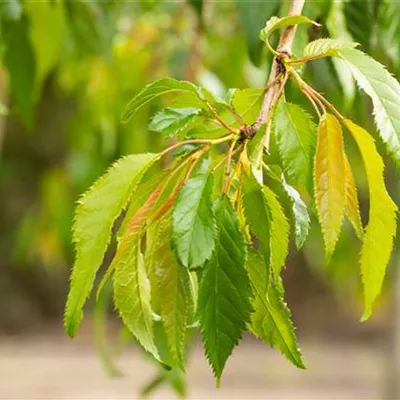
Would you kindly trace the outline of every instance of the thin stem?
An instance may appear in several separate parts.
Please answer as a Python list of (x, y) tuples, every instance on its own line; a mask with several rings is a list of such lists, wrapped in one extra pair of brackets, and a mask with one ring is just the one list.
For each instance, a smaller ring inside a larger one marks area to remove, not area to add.
[[(273, 104), (276, 98), (276, 93), (282, 90), (280, 79), (277, 79), (282, 71), (282, 61), (277, 57), (275, 57), (267, 85), (267, 89), (264, 98), (263, 104), (259, 115), (252, 127), (256, 133), (267, 120), (270, 113), (273, 107)], [(277, 51), (280, 55), (283, 54), (290, 55), (292, 46), (297, 28), (297, 26), (288, 26), (281, 35)], [(288, 16), (301, 15), (306, 0), (291, 0), (288, 13)]]
[(317, 55), (302, 58), (294, 59), (287, 60), (286, 63), (289, 65), (301, 65), (305, 63), (319, 59), (328, 57), (329, 55), (325, 53)]
[(240, 133), (239, 129), (236, 128), (229, 125), (222, 120), (219, 116), (215, 109), (207, 102), (205, 102), (205, 103), (210, 111), (213, 115), (214, 118), (219, 124), (230, 132), (236, 134)]
[(228, 191), (230, 186), (230, 178), (232, 161), (234, 149), (237, 142), (238, 141), (233, 141), (229, 149), (228, 154), (226, 161), (225, 178), (225, 182), (223, 192), (225, 195)]
[(230, 134), (217, 139), (191, 139), (183, 141), (176, 143), (164, 150), (160, 153), (161, 157), (174, 150), (184, 145), (191, 144), (207, 144), (213, 146), (219, 144), (224, 143), (232, 139), (237, 135), (233, 134)]

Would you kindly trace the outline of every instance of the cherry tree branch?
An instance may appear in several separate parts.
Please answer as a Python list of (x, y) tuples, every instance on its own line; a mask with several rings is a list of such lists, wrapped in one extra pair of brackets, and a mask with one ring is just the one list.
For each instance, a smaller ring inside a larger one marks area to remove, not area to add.
[[(277, 50), (277, 52), (281, 55), (274, 58), (271, 71), (266, 88), (267, 87), (260, 113), (257, 119), (250, 129), (255, 133), (260, 129), (261, 125), (267, 122), (271, 111), (275, 103), (283, 88), (285, 81), (279, 78), (282, 73), (282, 64), (281, 59), (286, 56), (290, 56), (293, 42), (296, 32), (297, 26), (289, 26), (282, 32)], [(291, 0), (288, 13), (288, 16), (301, 15), (305, 4), (305, 0)], [(269, 134), (267, 134), (266, 141), (266, 148), (268, 148)]]

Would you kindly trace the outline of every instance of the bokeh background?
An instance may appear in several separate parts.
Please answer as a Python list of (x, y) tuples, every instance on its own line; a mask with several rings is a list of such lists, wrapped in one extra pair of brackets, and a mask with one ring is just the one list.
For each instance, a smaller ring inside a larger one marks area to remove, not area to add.
[[(108, 303), (93, 311), (93, 301), (88, 306), (84, 325), (76, 340), (71, 341), (62, 332), (63, 308), (68, 288), (68, 277), (74, 255), (71, 243), (71, 226), (74, 204), (78, 197), (111, 162), (125, 154), (159, 150), (166, 144), (162, 137), (147, 129), (148, 119), (162, 104), (156, 102), (143, 109), (126, 125), (119, 124), (119, 116), (127, 101), (147, 83), (164, 76), (192, 80), (221, 95), (229, 88), (262, 87), (267, 79), (271, 60), (258, 38), (259, 31), (272, 15), (284, 15), (289, 2), (277, 0), (2, 0), (0, 6), (0, 399), (129, 399), (147, 395), (157, 398), (184, 396), (195, 399), (227, 398), (344, 399), (400, 398), (400, 284), (397, 269), (400, 259), (398, 240), (382, 295), (371, 320), (361, 325), (362, 298), (358, 268), (359, 243), (349, 227), (345, 227), (331, 264), (325, 264), (321, 235), (314, 214), (312, 231), (302, 252), (291, 251), (284, 276), (288, 300), (309, 370), (297, 372), (281, 355), (247, 336), (229, 362), (220, 390), (216, 388), (196, 337), (191, 351), (187, 378), (165, 374), (135, 346), (122, 330)], [(293, 50), (298, 55), (309, 40), (327, 36), (359, 42), (361, 48), (385, 65), (400, 79), (400, 2), (385, 0), (307, 0), (304, 14), (322, 24), (321, 28), (300, 27)], [(309, 64), (302, 73), (311, 84), (326, 95), (341, 111), (366, 127), (375, 135), (370, 100), (358, 92), (348, 72), (341, 65), (330, 60), (320, 60)], [(348, 143), (359, 189), (364, 223), (369, 209), (365, 177), (359, 155)], [(388, 162), (386, 180), (391, 194), (400, 205), (398, 177)], [(308, 107), (294, 87), (288, 87), (288, 96)], [(381, 143), (377, 137), (378, 147), (383, 155)]]

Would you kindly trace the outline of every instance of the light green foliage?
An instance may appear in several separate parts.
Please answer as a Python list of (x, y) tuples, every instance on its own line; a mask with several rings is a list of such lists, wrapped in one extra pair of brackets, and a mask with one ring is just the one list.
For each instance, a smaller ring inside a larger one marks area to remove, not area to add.
[(373, 104), (375, 121), (382, 139), (386, 145), (388, 153), (400, 171), (400, 120), (398, 116), (398, 111), (400, 108), (400, 85), (385, 68), (384, 66), (370, 57), (358, 50), (354, 49), (341, 49), (339, 54), (345, 61), (351, 70), (359, 86), (371, 97)]
[(293, 218), (295, 229), (295, 241), (297, 249), (301, 249), (308, 235), (310, 227), (310, 219), (306, 205), (301, 198), (300, 194), (291, 186), (284, 181), (283, 186), (291, 201), (292, 206)]
[(257, 255), (250, 251), (246, 265), (254, 294), (254, 298), (252, 303), (253, 311), (251, 315), (250, 329), (253, 334), (271, 346), (278, 349), (296, 366), (300, 368), (305, 368), (297, 342), (293, 325), (291, 321), (290, 312), (284, 301), (282, 291), (277, 284), (273, 283), (268, 284), (268, 272), (262, 259)]
[(126, 205), (132, 193), (148, 168), (157, 159), (158, 154), (145, 154), (128, 156), (115, 163), (81, 198), (76, 209), (73, 238), (76, 246), (76, 258), (71, 277), (71, 284), (65, 311), (65, 329), (69, 335), (73, 337), (83, 317), (83, 306), (92, 289), (96, 273), (101, 264), (110, 239), (114, 221)]
[(135, 96), (132, 99), (127, 105), (124, 110), (121, 116), (121, 122), (126, 123), (138, 110), (149, 102), (162, 95), (175, 92), (186, 92), (197, 96), (196, 86), (189, 82), (184, 81), (180, 81), (170, 78), (163, 78), (148, 85), (144, 88)]
[(124, 323), (130, 331), (140, 343), (144, 349), (153, 355), (157, 360), (161, 360), (154, 342), (153, 323), (153, 314), (151, 304), (151, 291), (150, 284), (143, 261), (143, 257), (141, 253), (138, 237), (136, 243), (132, 243), (116, 267), (114, 278), (114, 298), (115, 306), (119, 313)]
[(387, 193), (383, 177), (384, 165), (381, 158), (377, 152), (372, 138), (366, 131), (349, 120), (344, 121), (357, 143), (365, 165), (369, 185), (370, 205), (369, 221), (365, 232), (360, 261), (362, 278), (364, 287), (364, 291), (365, 309), (362, 318), (364, 320), (369, 318), (372, 312), (372, 307), (378, 294), (380, 293), (387, 265), (389, 261), (393, 245), (393, 240), (396, 233), (396, 219), (397, 207)]
[(172, 242), (178, 258), (181, 264), (187, 267), (192, 268), (202, 266), (207, 259), (209, 259), (214, 248), (215, 234), (215, 225), (211, 199), (212, 187), (213, 178), (209, 171), (200, 171), (196, 176), (188, 180), (181, 189), (173, 210), (172, 221)]
[(318, 39), (309, 43), (303, 50), (303, 57), (330, 56), (334, 56), (338, 55), (338, 51), (344, 49), (351, 49), (355, 48), (359, 44), (342, 40), (325, 38), (326, 39)]
[(283, 18), (274, 17), (270, 18), (267, 22), (264, 29), (261, 30), (260, 35), (260, 39), (263, 41), (268, 42), (270, 35), (275, 31), (287, 26), (294, 25), (308, 24), (312, 24), (318, 26), (317, 23), (304, 16), (288, 16)]
[(154, 253), (155, 272), (158, 283), (158, 293), (160, 300), (161, 316), (165, 329), (167, 340), (174, 361), (184, 372), (184, 349), (189, 310), (189, 273), (187, 269), (177, 263), (176, 257), (171, 247), (171, 221), (167, 219), (161, 223), (161, 228), (158, 237), (157, 249)]
[(246, 249), (246, 244), (239, 227), (239, 221), (229, 199), (225, 196), (219, 200), (215, 207), (215, 211), (218, 230), (215, 250), (211, 259), (206, 265), (200, 281), (198, 311), (201, 333), (205, 349), (205, 353), (211, 365), (218, 383), (228, 358), (231, 354), (234, 347), (238, 344), (249, 318), (251, 309), (250, 302), (251, 291), (248, 277), (245, 269)]
[(277, 280), (279, 277), (287, 256), (288, 250), (290, 227), (281, 205), (277, 197), (272, 190), (265, 186), (263, 190), (264, 195), (267, 202), (270, 213), (270, 251), (271, 255), (270, 260), (272, 270)]
[[(73, 15), (77, 37), (85, 44), (76, 51), (78, 57), (88, 52), (97, 61), (90, 65), (95, 78), (84, 92), (83, 103), (91, 97), (101, 115), (100, 121), (85, 126), (87, 114), (80, 121), (77, 136), (85, 129), (99, 130), (105, 143), (120, 129), (113, 126), (119, 112), (118, 87), (136, 79), (125, 90), (137, 93), (122, 113), (122, 123), (138, 112), (127, 127), (126, 136), (142, 143), (173, 137), (169, 147), (158, 154), (142, 154), (122, 158), (84, 194), (77, 207), (74, 234), (77, 255), (65, 315), (65, 329), (73, 337), (82, 318), (82, 311), (111, 238), (115, 220), (121, 215), (116, 235), (117, 249), (98, 287), (98, 299), (103, 319), (98, 320), (100, 350), (110, 363), (104, 345), (105, 295), (113, 277), (114, 304), (127, 330), (159, 365), (157, 376), (142, 390), (143, 396), (163, 383), (168, 383), (183, 396), (185, 387), (182, 379), (191, 332), (200, 331), (206, 355), (219, 385), (228, 358), (246, 330), (278, 350), (297, 367), (304, 368), (289, 309), (284, 300), (284, 286), (280, 275), (286, 263), (291, 232), (298, 250), (303, 246), (310, 229), (310, 211), (316, 211), (322, 231), (328, 262), (334, 252), (345, 215), (362, 243), (360, 262), (365, 302), (364, 319), (368, 318), (381, 288), (396, 232), (396, 207), (385, 188), (383, 162), (376, 150), (372, 136), (340, 114), (354, 101), (355, 79), (373, 101), (375, 118), (383, 140), (396, 164), (400, 165), (399, 132), (400, 86), (381, 65), (356, 49), (344, 23), (343, 5), (308, 3), (306, 9), (315, 20), (329, 19), (328, 32), (342, 32), (336, 39), (319, 39), (306, 45), (308, 36), (317, 34), (314, 21), (304, 16), (272, 17), (260, 34), (271, 53), (278, 57), (272, 64), (273, 75), (267, 87), (224, 90), (224, 84), (230, 81), (239, 88), (245, 81), (258, 82), (263, 73), (246, 64), (246, 76), (239, 74), (229, 45), (213, 54), (220, 66), (218, 71), (209, 71), (199, 64), (199, 79), (207, 88), (170, 78), (163, 78), (138, 91), (136, 86), (147, 77), (136, 73), (136, 64), (143, 62), (142, 70), (165, 66), (159, 58), (133, 57), (129, 53), (134, 46), (148, 55), (146, 48), (159, 43), (162, 33), (152, 29), (139, 41), (117, 41), (109, 63), (98, 57), (104, 44), (114, 36), (100, 35), (99, 24), (112, 16), (106, 6), (78, 1), (66, 3), (60, 18), (66, 21)], [(362, 223), (356, 182), (352, 167), (359, 173), (358, 159), (348, 159), (343, 138), (342, 126), (347, 127), (360, 150), (369, 186), (369, 218), (365, 232)], [(245, 27), (253, 59), (258, 62), (261, 41), (252, 42), (262, 9), (272, 13), (279, 2), (259, 4), (252, 8), (239, 1), (243, 21), (254, 19), (254, 26)], [(273, 48), (269, 39), (272, 32), (301, 24), (313, 24), (307, 35), (307, 26), (298, 28), (300, 39), (283, 54)], [(190, 1), (196, 25), (195, 45), (201, 42), (207, 18), (201, 1)], [(40, 61), (39, 50), (34, 54), (44, 78), (60, 60), (55, 48), (50, 46), (51, 54)], [(146, 104), (160, 96), (170, 94), (168, 107), (154, 114), (149, 125)], [(114, 79), (114, 63), (124, 65), (123, 79)], [(305, 107), (299, 99), (300, 94), (319, 121), (318, 129)], [(29, 39), (42, 36), (41, 27), (33, 23)], [(363, 115), (360, 101), (354, 103), (354, 115)], [(60, 80), (67, 86), (74, 80), (74, 72)], [(19, 16), (7, 19), (12, 28), (19, 25)], [(195, 73), (190, 51), (187, 75)], [(224, 63), (229, 64), (229, 76), (220, 76)], [(139, 13), (131, 34), (143, 23)], [(21, 71), (17, 65), (15, 75), (11, 80), (18, 92), (16, 77)], [(347, 76), (329, 76), (334, 69), (339, 74), (346, 68)], [(350, 234), (348, 244), (341, 243), (349, 252), (354, 238)], [(101, 18), (91, 19), (90, 14), (94, 9)], [(311, 72), (303, 65), (317, 62)], [(334, 65), (328, 60), (314, 59), (334, 56)], [(160, 2), (150, 2), (145, 7), (158, 7)], [(149, 130), (164, 134), (143, 136)], [(372, 37), (365, 37), (365, 44), (373, 45)], [(16, 32), (27, 43), (26, 32)], [(297, 58), (291, 55), (302, 51), (305, 57)], [(216, 82), (217, 90), (208, 86), (209, 81)], [(19, 58), (13, 54), (9, 68)], [(337, 89), (341, 81), (344, 93)]]
[(282, 161), (285, 177), (288, 183), (292, 185), (298, 185), (307, 187), (311, 186), (312, 178), (312, 169), (313, 157), (315, 152), (316, 132), (316, 127), (309, 114), (297, 105), (280, 101), (276, 110), (274, 121), (276, 140)]
[(193, 123), (195, 117), (198, 116), (202, 109), (194, 108), (165, 108), (154, 116), (151, 121), (149, 125), (149, 129), (155, 131), (161, 132), (168, 136), (178, 135), (188, 129)]
[(231, 103), (236, 111), (246, 123), (251, 123), (255, 121), (260, 110), (262, 103), (264, 95), (264, 90), (260, 89), (248, 88), (250, 89), (235, 89), (232, 95)]

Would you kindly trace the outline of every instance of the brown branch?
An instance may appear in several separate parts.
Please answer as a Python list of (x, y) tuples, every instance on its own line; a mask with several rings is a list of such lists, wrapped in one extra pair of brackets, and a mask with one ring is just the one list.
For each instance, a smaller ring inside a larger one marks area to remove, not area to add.
[[(282, 71), (282, 63), (281, 59), (284, 57), (290, 56), (293, 42), (296, 32), (297, 26), (289, 26), (282, 32), (277, 50), (277, 51), (281, 56), (275, 57), (267, 85), (267, 87), (262, 107), (259, 115), (256, 121), (251, 127), (252, 131), (257, 132), (264, 123), (267, 122), (270, 113), (285, 82), (278, 78)], [(306, 0), (291, 0), (290, 7), (289, 6), (288, 16), (301, 15)], [(268, 137), (267, 137), (266, 144), (268, 148)]]

